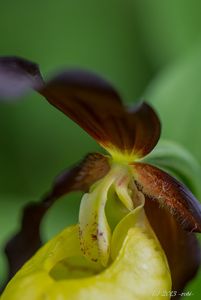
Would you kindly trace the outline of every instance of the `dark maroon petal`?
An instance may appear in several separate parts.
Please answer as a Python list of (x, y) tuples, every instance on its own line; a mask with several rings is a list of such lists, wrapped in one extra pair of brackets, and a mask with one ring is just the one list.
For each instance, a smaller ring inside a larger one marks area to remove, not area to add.
[(64, 171), (61, 175), (58, 176), (53, 184), (52, 190), (43, 198), (41, 202), (29, 203), (24, 209), (22, 216), (21, 229), (14, 237), (13, 236), (7, 244), (5, 250), (9, 264), (9, 280), (24, 263), (28, 259), (32, 256), (41, 245), (40, 228), (41, 222), (45, 214), (57, 199), (66, 194), (73, 191), (87, 191), (92, 184), (104, 176), (109, 171), (110, 167), (107, 158), (100, 154), (96, 153), (93, 153), (86, 156), (86, 158), (78, 165), (69, 170)]
[(160, 122), (154, 110), (147, 104), (142, 102), (131, 111), (124, 107), (118, 94), (110, 84), (100, 77), (90, 72), (77, 70), (66, 71), (60, 74), (44, 85), (37, 65), (21, 58), (11, 57), (5, 57), (0, 59), (0, 98), (16, 97), (21, 95), (31, 88), (40, 92), (49, 102), (68, 116), (77, 123), (104, 147), (109, 151), (112, 149), (112, 152), (116, 151), (126, 153), (128, 156), (132, 154), (136, 156), (141, 157), (149, 153), (155, 147), (160, 135)]
[(150, 153), (157, 143), (160, 137), (161, 130), (161, 126), (160, 121), (156, 113), (152, 108), (151, 106), (144, 102), (143, 102), (139, 105), (134, 107), (134, 109), (129, 111), (131, 126), (130, 132), (132, 133), (132, 129), (136, 128), (135, 129), (134, 152), (139, 155), (138, 156), (142, 157)]
[(43, 81), (37, 64), (33, 63), (22, 58), (14, 57), (0, 57), (0, 98), (5, 99), (14, 97), (18, 97), (22, 95), (27, 91), (31, 89), (38, 89), (43, 85)]
[[(150, 223), (160, 242), (166, 254), (168, 261), (171, 273), (173, 286), (172, 285), (172, 290), (177, 292), (177, 294), (181, 293), (185, 287), (188, 282), (195, 276), (199, 268), (201, 260), (201, 250), (197, 239), (194, 233), (184, 231), (176, 219), (166, 210), (161, 207), (159, 203), (148, 197), (146, 197), (145, 206), (145, 210)], [(180, 297), (172, 297), (172, 299), (177, 299)]]
[[(112, 121), (121, 117), (123, 111), (121, 101), (119, 96), (113, 88), (108, 83), (98, 76), (90, 72), (77, 70), (72, 70), (60, 74), (47, 84), (40, 93), (45, 96), (49, 102), (59, 109), (82, 127), (94, 138), (99, 142), (106, 145), (112, 140), (116, 146), (116, 144), (120, 146), (118, 132), (115, 132), (115, 125)], [(112, 137), (112, 133), (115, 135)]]
[(160, 204), (160, 206), (168, 210), (170, 214), (174, 215), (183, 228), (184, 229), (191, 232), (201, 232), (201, 205), (198, 201), (188, 189), (174, 178), (165, 172), (151, 165), (143, 163), (136, 163), (133, 164), (136, 175), (136, 181), (138, 186), (142, 191), (146, 195), (153, 199)]
[(77, 123), (104, 147), (108, 150), (112, 149), (129, 154), (132, 153), (139, 156), (143, 156), (151, 151), (158, 141), (160, 134), (160, 122), (157, 116), (151, 107), (145, 103), (138, 105), (132, 110), (126, 109), (121, 102), (120, 98), (116, 91), (109, 84), (99, 77), (92, 73), (74, 70), (62, 73), (51, 81), (41, 90), (41, 94), (45, 96), (49, 102), (66, 114)]

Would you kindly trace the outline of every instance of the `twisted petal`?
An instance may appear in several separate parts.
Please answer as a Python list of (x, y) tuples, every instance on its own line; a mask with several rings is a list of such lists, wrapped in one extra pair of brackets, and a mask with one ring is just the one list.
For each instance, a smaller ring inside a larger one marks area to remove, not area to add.
[[(146, 214), (155, 233), (156, 234), (165, 253), (168, 261), (171, 273), (172, 281), (172, 290), (178, 292), (177, 294), (181, 293), (185, 287), (188, 282), (195, 276), (199, 268), (201, 260), (201, 250), (197, 239), (194, 233), (190, 233), (183, 230), (173, 215), (169, 214), (169, 212), (165, 210), (155, 201), (153, 199), (147, 198), (145, 202), (145, 208)], [(175, 296), (173, 299), (177, 299)]]
[(105, 213), (105, 206), (106, 204), (108, 191), (114, 179), (111, 176), (111, 180), (107, 180), (103, 179), (103, 182), (99, 183), (97, 187), (89, 193), (85, 194), (82, 199), (80, 207), (79, 221), (80, 227), (80, 236), (81, 248), (84, 254), (88, 258), (93, 261), (99, 261), (103, 266), (107, 265), (110, 253), (109, 251), (110, 247), (111, 231), (109, 226), (107, 220)]
[(36, 89), (40, 93), (53, 105), (60, 110), (77, 123), (113, 155), (122, 153), (132, 157), (141, 157), (149, 153), (155, 147), (160, 135), (160, 122), (154, 110), (147, 103), (142, 103), (133, 109), (129, 110), (123, 106), (120, 96), (110, 84), (98, 76), (90, 72), (76, 70), (63, 72), (44, 85), (42, 81), (38, 67), (32, 63), (20, 58), (0, 58), (0, 98), (20, 96), (30, 88)]
[(27, 91), (32, 88), (33, 89), (37, 89), (43, 86), (43, 81), (39, 69), (38, 65), (22, 58), (16, 57), (0, 57), (0, 98), (5, 99), (13, 97), (18, 97), (22, 95)]
[(87, 191), (92, 184), (104, 176), (110, 169), (107, 158), (97, 153), (92, 153), (85, 157), (85, 159), (78, 165), (68, 170), (65, 170), (62, 174), (58, 176), (53, 184), (52, 190), (47, 194), (41, 202), (28, 204), (25, 208), (23, 212), (21, 227), (20, 231), (7, 243), (6, 252), (8, 258), (10, 271), (9, 278), (11, 278), (27, 259), (31, 257), (41, 245), (40, 230), (40, 224), (46, 212), (58, 198), (72, 191)]
[(171, 176), (155, 167), (147, 164), (139, 163), (134, 164), (136, 183), (146, 197), (145, 206), (145, 210), (152, 227), (158, 238), (166, 254), (168, 261), (170, 267), (173, 285), (173, 291), (181, 292), (189, 281), (194, 277), (200, 265), (201, 257), (199, 244), (193, 231), (201, 231), (201, 213), (200, 204), (188, 189)]
[(161, 207), (163, 207), (169, 211), (178, 221), (181, 225), (183, 229), (192, 232), (201, 232), (201, 205), (193, 195), (184, 185), (179, 182), (174, 178), (165, 172), (151, 165), (143, 163), (136, 163), (132, 165), (134, 166), (135, 177), (138, 188), (142, 190), (142, 192), (150, 198), (159, 203)]
[[(80, 207), (79, 219), (80, 233), (81, 249), (86, 257), (91, 260), (100, 262), (103, 266), (107, 266), (110, 257), (111, 231), (107, 216), (106, 203), (115, 201), (115, 206), (109, 209), (118, 210), (120, 202), (124, 206), (126, 211), (128, 212), (133, 209), (133, 203), (131, 198), (126, 189), (129, 181), (129, 177), (127, 174), (127, 168), (118, 166), (113, 166), (106, 176), (100, 180), (91, 187), (90, 191), (83, 196)], [(128, 183), (125, 187), (124, 183)]]

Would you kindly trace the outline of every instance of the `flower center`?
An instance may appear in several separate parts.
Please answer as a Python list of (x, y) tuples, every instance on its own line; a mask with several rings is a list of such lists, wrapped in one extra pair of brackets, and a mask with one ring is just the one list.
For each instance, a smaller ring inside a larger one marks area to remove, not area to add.
[(139, 198), (139, 194), (135, 185), (132, 173), (128, 165), (115, 163), (112, 166), (110, 171), (107, 175), (92, 186), (89, 192), (83, 196), (80, 207), (79, 219), (80, 237), (80, 244), (81, 250), (86, 258), (94, 262), (98, 262), (105, 267), (110, 261), (110, 256), (111, 240), (114, 229), (121, 219), (125, 217), (126, 215), (137, 207), (144, 205), (144, 199)]
[(104, 268), (102, 268), (97, 264), (93, 262), (88, 260), (83, 256), (73, 256), (71, 257), (67, 257), (60, 261), (55, 265), (54, 266), (49, 273), (52, 278), (56, 281), (67, 279), (85, 278), (98, 274)]

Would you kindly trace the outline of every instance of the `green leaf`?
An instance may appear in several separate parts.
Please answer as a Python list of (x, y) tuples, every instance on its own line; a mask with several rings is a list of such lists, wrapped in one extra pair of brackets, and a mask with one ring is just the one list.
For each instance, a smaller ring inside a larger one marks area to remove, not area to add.
[(161, 72), (148, 88), (145, 92), (144, 96), (152, 103), (161, 118), (162, 126), (162, 137), (173, 140), (180, 143), (188, 149), (201, 163), (201, 146), (200, 131), (201, 127), (200, 123), (201, 101), (201, 86), (200, 82), (201, 66), (201, 44), (199, 47), (188, 56)]
[(136, 19), (139, 25), (139, 30), (141, 39), (143, 42), (143, 52), (147, 54), (147, 56), (153, 65), (157, 67), (168, 63), (187, 53), (197, 40), (200, 35), (200, 27), (201, 23), (200, 14), (201, 2), (197, 1), (179, 0), (170, 0), (166, 1), (156, 0), (144, 0), (142, 1), (133, 1), (133, 6), (136, 13)]

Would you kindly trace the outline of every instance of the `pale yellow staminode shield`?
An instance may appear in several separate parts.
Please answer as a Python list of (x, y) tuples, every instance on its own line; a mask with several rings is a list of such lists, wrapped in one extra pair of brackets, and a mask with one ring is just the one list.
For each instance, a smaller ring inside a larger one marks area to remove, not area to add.
[(91, 261), (98, 262), (105, 267), (108, 263), (110, 258), (110, 248), (112, 233), (112, 231), (108, 222), (108, 216), (106, 216), (106, 206), (113, 201), (108, 214), (111, 218), (115, 211), (119, 213), (119, 220), (116, 220), (117, 224), (125, 214), (134, 209), (133, 202), (128, 192), (128, 184), (130, 180), (129, 172), (127, 167), (120, 165), (114, 165), (105, 177), (97, 182), (91, 187), (89, 192), (84, 195), (81, 201), (79, 217), (79, 228), (81, 249), (85, 257)]
[(0, 300), (109, 300), (149, 300), (170, 299), (166, 296), (171, 289), (171, 280), (166, 258), (160, 245), (148, 223), (142, 207), (139, 207), (123, 218), (116, 227), (113, 234), (111, 244), (111, 263), (104, 269), (99, 263), (91, 262), (84, 257), (80, 249), (79, 234), (78, 226), (69, 227), (42, 247), (33, 258), (29, 260), (10, 282)]

